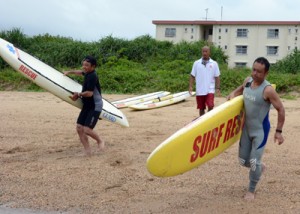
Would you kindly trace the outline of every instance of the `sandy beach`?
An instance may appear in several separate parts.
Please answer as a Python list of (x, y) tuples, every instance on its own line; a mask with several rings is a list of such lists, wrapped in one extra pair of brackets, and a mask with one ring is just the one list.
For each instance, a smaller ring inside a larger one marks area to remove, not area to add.
[[(257, 188), (256, 200), (250, 202), (242, 199), (248, 185), (248, 169), (239, 166), (237, 155), (238, 149), (237, 143), (217, 157), (199, 167), (179, 176), (167, 178), (160, 178), (152, 176), (146, 169), (146, 160), (151, 152), (162, 142), (173, 133), (198, 116), (198, 111), (193, 97), (181, 103), (167, 107), (145, 111), (135, 111), (128, 109), (122, 109), (129, 121), (130, 127), (124, 128), (103, 120), (99, 121), (95, 129), (106, 143), (106, 150), (102, 153), (96, 153), (96, 142), (90, 141), (92, 149), (95, 153), (90, 157), (85, 157), (75, 129), (75, 125), (79, 110), (49, 93), (45, 92), (0, 92), (0, 155), (0, 205), (11, 208), (29, 209), (41, 213), (45, 212), (56, 213), (159, 213), (226, 213), (230, 214), (251, 213), (293, 214), (300, 213), (300, 142), (299, 138), (300, 98), (293, 100), (282, 100), (286, 110), (286, 120), (283, 132), (285, 143), (279, 146), (273, 143), (273, 139), (277, 118), (277, 112), (273, 108), (270, 112), (271, 130), (263, 159), (267, 166), (267, 171), (263, 176)], [(126, 98), (133, 95), (118, 95), (104, 94), (105, 98), (110, 101)], [(226, 98), (216, 98), (215, 102), (216, 106), (224, 102)]]

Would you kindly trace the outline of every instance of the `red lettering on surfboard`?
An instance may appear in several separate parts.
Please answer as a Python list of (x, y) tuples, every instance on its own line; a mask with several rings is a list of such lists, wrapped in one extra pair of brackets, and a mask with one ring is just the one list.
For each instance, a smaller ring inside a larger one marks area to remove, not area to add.
[(208, 143), (210, 138), (211, 132), (212, 131), (208, 131), (208, 132), (204, 134), (203, 141), (201, 145), (200, 154), (199, 153), (200, 158), (204, 156), (207, 152)]
[(23, 65), (22, 64), (19, 68), (20, 71), (30, 78), (34, 80), (36, 79), (37, 76), (38, 75)]
[(236, 136), (242, 129), (244, 124), (244, 119), (245, 119), (244, 115), (244, 111), (241, 111), (239, 115), (237, 115), (237, 127), (235, 133)]
[(223, 143), (225, 143), (239, 133), (242, 128), (244, 121), (244, 112), (239, 113), (241, 114), (235, 116), (235, 117), (231, 118), (225, 123), (223, 123), (220, 125), (208, 131), (202, 135), (198, 135), (194, 140), (193, 147), (193, 152), (194, 152), (190, 157), (190, 161), (191, 163), (195, 162), (198, 158), (202, 158), (207, 154), (213, 151), (219, 147), (219, 144), (223, 135), (223, 130), (226, 124), (225, 133), (223, 141)]
[(198, 156), (199, 156), (199, 152), (200, 148), (199, 149), (198, 144), (202, 143), (201, 142), (202, 136), (200, 135), (196, 137), (194, 141), (193, 148), (194, 154), (191, 155), (190, 162), (192, 163), (197, 160)]
[(225, 125), (224, 123), (219, 126), (212, 129), (202, 135), (198, 135), (195, 139), (194, 141), (193, 148), (194, 154), (191, 155), (190, 161), (191, 163), (195, 161), (199, 158), (201, 158), (215, 149), (219, 146), (219, 142), (222, 135), (223, 134), (222, 129), (223, 129)]
[(223, 143), (225, 143), (239, 133), (242, 127), (244, 120), (244, 113), (243, 111), (238, 115), (237, 115), (232, 119), (230, 119), (227, 123), (226, 132)]

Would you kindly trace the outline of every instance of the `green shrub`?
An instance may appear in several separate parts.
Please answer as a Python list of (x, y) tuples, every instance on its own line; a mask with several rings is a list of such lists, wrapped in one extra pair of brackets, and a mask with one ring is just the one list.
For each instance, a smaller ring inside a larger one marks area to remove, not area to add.
[[(4, 31), (0, 32), (0, 37), (5, 39), (11, 42), (21, 49), (38, 58), (47, 64), (59, 70), (67, 70), (81, 67), (81, 62), (85, 55), (92, 55), (96, 57), (99, 65), (97, 69), (101, 82), (102, 87), (104, 92), (115, 93), (135, 93), (139, 94), (153, 91), (166, 90), (173, 92), (184, 91), (188, 89), (188, 83), (192, 66), (195, 60), (201, 58), (201, 48), (209, 43), (204, 41), (190, 42), (182, 42), (175, 44), (165, 41), (157, 41), (148, 35), (141, 36), (131, 40), (116, 38), (109, 36), (103, 38), (96, 42), (89, 42), (75, 41), (71, 38), (56, 36), (52, 36), (48, 34), (31, 37), (27, 37), (20, 29), (15, 28), (9, 31)], [(300, 83), (300, 53), (296, 49), (295, 51), (272, 66), (268, 78), (270, 82), (276, 84), (278, 92), (288, 92), (292, 90), (298, 90)], [(221, 72), (221, 90), (223, 94), (227, 94), (239, 85), (243, 83), (244, 79), (251, 74), (250, 69), (228, 69), (227, 62), (228, 58), (221, 49), (211, 44), (211, 57), (218, 62)], [(13, 72), (4, 61), (0, 58), (0, 90), (40, 90), (39, 87), (32, 83), (16, 72)], [(82, 78), (74, 77), (75, 81), (82, 82)]]

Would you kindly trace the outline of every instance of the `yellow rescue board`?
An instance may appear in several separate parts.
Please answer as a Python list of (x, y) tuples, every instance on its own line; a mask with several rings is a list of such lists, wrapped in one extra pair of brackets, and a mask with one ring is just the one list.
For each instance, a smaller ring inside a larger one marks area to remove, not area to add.
[(159, 177), (166, 177), (179, 175), (192, 169), (200, 165), (217, 156), (240, 139), (244, 119), (243, 96), (241, 95), (220, 105), (204, 115), (193, 121), (175, 133), (158, 146), (150, 155), (147, 160), (147, 169), (152, 174)]

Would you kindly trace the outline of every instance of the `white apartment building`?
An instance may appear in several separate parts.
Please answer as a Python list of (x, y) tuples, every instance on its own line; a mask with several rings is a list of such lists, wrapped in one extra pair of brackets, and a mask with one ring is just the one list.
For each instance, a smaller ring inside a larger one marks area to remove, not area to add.
[(156, 25), (156, 40), (169, 41), (176, 43), (183, 41), (187, 41), (189, 42), (201, 40), (206, 40), (223, 49), (224, 53), (229, 56), (228, 65), (230, 67), (244, 66), (251, 67), (254, 60), (258, 57), (262, 56), (267, 58), (271, 64), (285, 57), (295, 49), (300, 49), (300, 21), (173, 21), (155, 20), (151, 22)]

